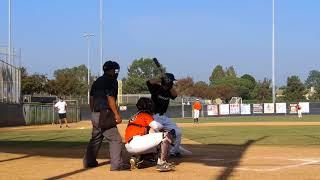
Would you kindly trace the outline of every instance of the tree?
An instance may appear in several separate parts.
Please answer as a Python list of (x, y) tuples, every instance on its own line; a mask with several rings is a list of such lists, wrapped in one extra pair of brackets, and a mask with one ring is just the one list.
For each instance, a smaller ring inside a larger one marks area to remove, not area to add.
[(309, 72), (309, 75), (305, 83), (305, 84), (307, 88), (314, 87), (320, 87), (320, 71), (314, 70), (313, 70)]
[(53, 79), (54, 80), (48, 80), (48, 81), (45, 87), (47, 93), (49, 94), (56, 95), (60, 94), (59, 87), (58, 89), (57, 81)]
[[(87, 82), (87, 73), (88, 71), (86, 66), (85, 65), (81, 65), (76, 67), (70, 68), (59, 69), (55, 71), (54, 72), (55, 81), (50, 81), (49, 87), (53, 89), (49, 90), (51, 92), (56, 92), (58, 96), (59, 95), (68, 95), (83, 96), (87, 94), (88, 87)], [(56, 91), (59, 90), (58, 92)]]
[(210, 83), (210, 85), (214, 85), (215, 81), (222, 79), (224, 76), (225, 78), (225, 72), (224, 74), (223, 67), (221, 65), (217, 65), (213, 70), (213, 71), (209, 79)]
[(241, 79), (245, 79), (249, 81), (250, 82), (248, 86), (249, 89), (252, 90), (254, 89), (257, 83), (254, 77), (248, 74), (243, 74), (245, 75), (241, 76)]
[(26, 67), (21, 67), (20, 69), (21, 79), (22, 79), (28, 76), (28, 75)]
[(310, 100), (317, 101), (319, 101), (320, 99), (320, 86), (316, 86), (318, 87), (315, 87), (315, 92), (310, 98)]
[(227, 84), (219, 84), (221, 85), (214, 86), (213, 89), (215, 91), (214, 94), (221, 99), (225, 101), (229, 101), (232, 97), (237, 96), (238, 96), (238, 94), (235, 88), (234, 87)]
[(206, 83), (202, 81), (199, 81), (195, 83), (193, 87), (193, 91), (192, 96), (204, 98), (209, 97), (208, 94), (209, 89), (209, 85)]
[(236, 77), (227, 76), (221, 79), (216, 81), (214, 86), (213, 87), (220, 85), (225, 85), (231, 87), (232, 87), (233, 90), (235, 90), (235, 93), (233, 93), (234, 95), (242, 97), (243, 99), (247, 99), (251, 98), (250, 93), (253, 89), (250, 89), (252, 85), (251, 81), (250, 80)]
[(212, 86), (208, 86), (207, 90), (205, 92), (206, 96), (204, 97), (207, 98), (213, 100), (219, 97), (217, 90), (213, 87)]
[(231, 66), (227, 68), (225, 72), (225, 76), (232, 77), (234, 77), (235, 79), (236, 75), (236, 74), (235, 70), (233, 66)]
[(287, 100), (293, 102), (297, 102), (302, 100), (305, 99), (304, 96), (305, 92), (305, 88), (303, 84), (300, 80), (298, 76), (289, 76), (287, 80), (287, 87), (284, 92), (284, 94)]
[[(37, 94), (44, 93), (45, 91), (45, 86), (47, 82), (47, 78), (45, 75), (37, 74), (32, 74), (34, 75), (26, 76), (22, 76), (21, 83), (21, 88), (22, 94)], [(25, 74), (27, 74), (26, 72)]]
[(272, 94), (271, 84), (271, 80), (265, 78), (262, 82), (260, 81), (257, 83), (253, 91), (251, 96), (256, 99), (260, 102), (265, 102), (271, 100)]
[[(157, 68), (152, 59), (146, 58), (147, 59), (141, 58), (140, 58), (133, 61), (133, 62), (130, 66), (129, 65), (127, 78), (124, 84), (123, 89), (124, 93), (129, 93), (133, 94), (138, 93), (143, 93), (148, 92), (148, 89), (146, 85), (146, 81), (149, 79), (159, 77), (161, 76), (161, 73), (158, 67)], [(162, 69), (165, 71), (165, 70), (161, 64)]]
[(191, 77), (187, 77), (185, 78), (179, 79), (176, 84), (176, 90), (180, 96), (191, 96), (193, 93), (194, 86), (194, 82), (192, 78)]

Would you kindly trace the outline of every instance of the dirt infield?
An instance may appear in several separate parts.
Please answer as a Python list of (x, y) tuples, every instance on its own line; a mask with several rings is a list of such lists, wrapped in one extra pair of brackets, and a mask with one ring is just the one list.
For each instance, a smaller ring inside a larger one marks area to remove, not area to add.
[[(69, 148), (49, 149), (45, 147), (29, 148), (23, 150), (13, 147), (0, 147), (0, 179), (105, 179), (122, 179), (139, 180), (181, 179), (201, 179), (205, 180), (220, 179), (238, 179), (242, 180), (253, 179), (300, 179), (319, 179), (320, 175), (320, 153), (319, 146), (297, 147), (256, 146), (253, 141), (249, 141), (241, 145), (209, 145), (203, 144), (187, 139), (183, 139), (183, 146), (192, 151), (193, 156), (186, 156), (181, 159), (171, 159), (178, 164), (175, 171), (166, 173), (159, 173), (152, 167), (133, 171), (121, 172), (109, 172), (109, 165), (107, 157), (103, 154), (99, 160), (101, 166), (91, 169), (83, 169), (81, 159), (83, 155), (84, 149), (74, 148)], [(56, 130), (58, 126), (46, 125), (44, 126), (39, 126), (8, 128), (0, 128), (1, 132), (10, 131), (51, 130)], [(81, 122), (76, 124), (71, 124), (71, 129), (91, 128), (90, 122)], [(200, 124), (199, 126), (231, 125), (235, 126), (245, 124), (244, 123), (218, 123)], [(297, 122), (271, 123), (265, 122), (265, 125), (297, 125)], [(320, 123), (306, 123), (299, 122), (299, 125), (320, 125)], [(119, 131), (124, 132), (125, 125), (120, 125)], [(193, 124), (179, 124), (179, 126), (193, 126)], [(247, 126), (251, 124), (256, 126), (256, 122), (245, 123)], [(100, 152), (105, 153), (104, 148)]]

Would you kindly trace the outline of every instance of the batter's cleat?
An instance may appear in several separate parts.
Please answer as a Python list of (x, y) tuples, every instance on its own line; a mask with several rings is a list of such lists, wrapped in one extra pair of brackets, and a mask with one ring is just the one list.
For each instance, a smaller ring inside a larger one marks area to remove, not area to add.
[(156, 164), (157, 160), (156, 158), (156, 154), (154, 153), (147, 153), (149, 154), (144, 154), (140, 156), (141, 160), (145, 161), (149, 163)]
[(156, 170), (160, 172), (165, 172), (169, 171), (174, 170), (174, 165), (173, 165), (170, 163), (165, 162), (161, 164), (157, 164), (156, 166)]

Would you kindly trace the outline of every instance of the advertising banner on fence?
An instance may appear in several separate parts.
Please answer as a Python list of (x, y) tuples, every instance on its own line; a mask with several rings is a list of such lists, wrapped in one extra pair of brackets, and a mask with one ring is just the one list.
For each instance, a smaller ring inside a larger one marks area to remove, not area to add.
[(208, 116), (218, 115), (218, 106), (216, 105), (207, 105), (207, 112)]
[(274, 104), (272, 103), (264, 103), (264, 113), (269, 114), (267, 113), (271, 114), (269, 113), (274, 113), (275, 112), (274, 109)]
[(241, 104), (241, 114), (246, 115), (251, 114), (251, 108), (250, 104)]
[(230, 104), (230, 114), (240, 114), (240, 104)]
[(220, 106), (219, 104), (220, 115), (229, 115), (229, 104), (221, 104)]
[(286, 113), (287, 108), (286, 107), (286, 103), (276, 103), (276, 113)]
[(262, 114), (263, 112), (263, 108), (262, 104), (253, 104), (253, 114)]
[(298, 104), (302, 107), (301, 108), (302, 113), (310, 113), (309, 102), (301, 102)]
[(296, 109), (297, 104), (290, 104), (289, 107), (290, 113), (297, 113), (297, 107)]

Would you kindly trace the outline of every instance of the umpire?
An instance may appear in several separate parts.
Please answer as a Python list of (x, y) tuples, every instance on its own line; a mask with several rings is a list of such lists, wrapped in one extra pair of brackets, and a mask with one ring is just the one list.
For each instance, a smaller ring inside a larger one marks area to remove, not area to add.
[(116, 102), (117, 99), (118, 89), (117, 77), (119, 72), (120, 67), (118, 63), (111, 61), (107, 61), (103, 66), (104, 74), (96, 80), (93, 84), (91, 88), (90, 95), (90, 101), (91, 119), (93, 127), (92, 132), (92, 136), (87, 147), (84, 157), (83, 162), (84, 168), (95, 167), (99, 165), (96, 159), (97, 155), (102, 143), (102, 142), (105, 137), (109, 144), (110, 158), (111, 167), (110, 168), (111, 171), (116, 171), (125, 170), (130, 168), (130, 166), (125, 165), (122, 160), (121, 154), (122, 146), (122, 140), (116, 125), (122, 122), (118, 109)]

